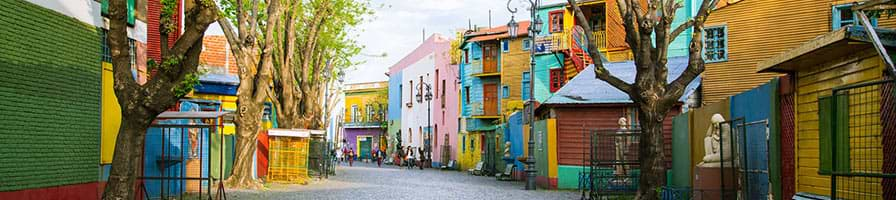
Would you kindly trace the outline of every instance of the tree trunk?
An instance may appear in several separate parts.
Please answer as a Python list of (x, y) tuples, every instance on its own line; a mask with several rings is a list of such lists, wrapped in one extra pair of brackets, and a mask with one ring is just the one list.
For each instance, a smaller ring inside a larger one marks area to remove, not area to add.
[(143, 174), (140, 165), (142, 157), (146, 131), (151, 123), (144, 120), (152, 117), (146, 117), (134, 116), (132, 117), (122, 118), (122, 122), (118, 136), (116, 139), (116, 149), (113, 159), (109, 180), (104, 191), (104, 200), (125, 200), (134, 199), (136, 184), (136, 176)]
[[(257, 189), (261, 188), (261, 183), (251, 177), (252, 171), (252, 158), (256, 150), (257, 133), (260, 131), (260, 120), (262, 111), (256, 107), (246, 109), (247, 112), (240, 114), (247, 114), (248, 116), (242, 117), (237, 130), (236, 149), (235, 147), (236, 154), (233, 167), (233, 172), (227, 181), (227, 185), (230, 187)], [(240, 107), (249, 106), (244, 104), (240, 104)]]
[(664, 185), (666, 175), (664, 157), (665, 157), (664, 146), (663, 120), (669, 109), (642, 104), (639, 109), (639, 120), (642, 131), (639, 141), (640, 178), (638, 191), (636, 199), (649, 200), (659, 199), (658, 187)]

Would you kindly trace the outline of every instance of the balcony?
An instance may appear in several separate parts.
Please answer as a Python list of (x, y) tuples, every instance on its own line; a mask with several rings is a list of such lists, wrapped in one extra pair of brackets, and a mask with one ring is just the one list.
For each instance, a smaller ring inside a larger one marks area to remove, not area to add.
[(380, 128), (384, 127), (385, 123), (386, 122), (380, 121), (365, 121), (363, 122), (345, 122), (343, 127), (346, 128)]
[[(535, 45), (537, 54), (549, 53), (568, 50), (575, 45), (584, 44), (584, 37), (577, 37), (580, 35), (572, 29), (568, 29), (563, 32), (556, 33), (549, 35), (536, 37)], [(607, 47), (607, 38), (606, 31), (595, 31), (587, 35), (597, 47), (600, 51), (605, 51)], [(583, 45), (579, 48), (586, 48), (588, 47)]]

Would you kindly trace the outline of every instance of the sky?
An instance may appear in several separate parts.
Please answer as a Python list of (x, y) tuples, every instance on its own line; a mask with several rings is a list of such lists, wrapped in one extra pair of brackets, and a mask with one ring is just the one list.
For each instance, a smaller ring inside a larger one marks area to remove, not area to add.
[[(346, 73), (346, 83), (357, 83), (389, 80), (385, 73), (390, 67), (399, 61), (424, 41), (424, 28), (427, 38), (433, 34), (440, 34), (451, 38), (459, 28), (467, 28), (469, 23), (475, 26), (484, 27), (489, 26), (489, 13), (491, 9), (491, 26), (498, 26), (505, 25), (510, 19), (511, 15), (507, 8), (507, 0), (372, 0), (376, 12), (372, 18), (359, 26), (356, 30), (359, 34), (358, 42), (364, 46), (363, 55), (354, 57), (353, 61), (363, 61), (364, 63), (354, 67)], [(519, 8), (515, 18), (518, 21), (529, 20), (528, 0), (511, 0), (511, 7)], [(561, 2), (566, 0), (545, 0), (542, 5)], [(383, 55), (385, 52), (385, 57), (371, 55)]]
[[(408, 54), (424, 41), (424, 29), (426, 38), (434, 34), (439, 34), (451, 38), (458, 29), (466, 29), (469, 25), (488, 28), (491, 10), (491, 26), (501, 26), (509, 22), (511, 15), (507, 8), (508, 0), (372, 0), (371, 4), (375, 12), (373, 16), (369, 16), (367, 20), (353, 30), (358, 36), (357, 41), (364, 47), (361, 54), (352, 58), (353, 61), (364, 63), (351, 67), (346, 74), (345, 83), (359, 83), (389, 80), (385, 74), (389, 68)], [(528, 0), (511, 0), (510, 7), (519, 9), (514, 18), (518, 21), (529, 20)], [(209, 35), (224, 35), (219, 26), (213, 24), (206, 33)], [(566, 0), (543, 0), (542, 5), (564, 2)]]

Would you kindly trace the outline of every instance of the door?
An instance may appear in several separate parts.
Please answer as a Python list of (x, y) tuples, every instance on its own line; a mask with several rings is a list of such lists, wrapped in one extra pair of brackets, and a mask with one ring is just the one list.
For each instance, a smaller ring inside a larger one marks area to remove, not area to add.
[(489, 84), (483, 84), (483, 109), (484, 115), (489, 116), (493, 116), (497, 115), (497, 101), (498, 103), (497, 94), (497, 84), (491, 83)]
[(358, 155), (360, 159), (368, 159), (370, 158), (372, 137), (360, 137), (359, 140)]
[(498, 50), (497, 45), (493, 44), (488, 44), (483, 46), (483, 67), (482, 72), (484, 73), (488, 73), (497, 72), (497, 64)]

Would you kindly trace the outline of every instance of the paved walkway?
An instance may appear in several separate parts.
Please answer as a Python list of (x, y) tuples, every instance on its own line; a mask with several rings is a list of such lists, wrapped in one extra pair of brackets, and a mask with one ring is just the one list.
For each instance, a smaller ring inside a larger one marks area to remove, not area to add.
[(268, 191), (242, 191), (234, 190), (228, 191), (228, 199), (327, 199), (387, 199), (394, 200), (421, 199), (511, 199), (515, 200), (526, 199), (540, 200), (553, 199), (579, 199), (579, 194), (575, 191), (555, 191), (545, 190), (529, 191), (523, 190), (525, 182), (514, 182), (498, 181), (493, 177), (486, 177), (474, 176), (455, 171), (441, 171), (433, 169), (420, 170), (416, 169), (410, 170), (385, 165), (379, 169), (375, 164), (355, 163), (354, 167), (342, 166), (337, 167), (337, 175), (320, 181), (313, 181), (307, 185), (272, 185)]

